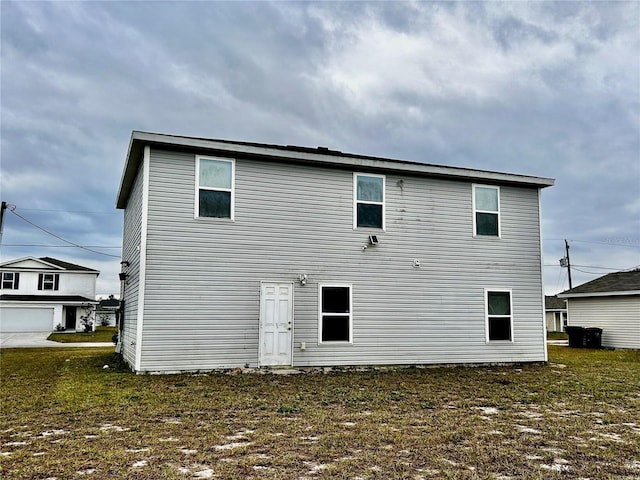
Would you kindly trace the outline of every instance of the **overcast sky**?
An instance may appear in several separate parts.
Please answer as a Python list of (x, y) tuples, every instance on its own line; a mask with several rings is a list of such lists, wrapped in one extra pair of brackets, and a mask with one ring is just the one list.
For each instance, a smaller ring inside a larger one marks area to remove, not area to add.
[(1, 1), (1, 197), (23, 217), (65, 239), (115, 257), (70, 247), (7, 212), (0, 254), (2, 261), (27, 256), (51, 256), (100, 270), (98, 294), (117, 293), (123, 213), (114, 207), (131, 130), (269, 143), (327, 147), (346, 152), (556, 178), (556, 186), (543, 190), (543, 230), (546, 294), (568, 289), (566, 270), (559, 267), (565, 238), (569, 240), (574, 286), (606, 273), (640, 266), (640, 2), (358, 3), (17, 2)]

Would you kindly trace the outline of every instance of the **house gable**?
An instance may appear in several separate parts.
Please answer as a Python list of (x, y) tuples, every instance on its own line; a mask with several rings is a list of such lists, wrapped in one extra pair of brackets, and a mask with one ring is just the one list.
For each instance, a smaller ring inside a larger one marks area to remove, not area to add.
[(37, 270), (54, 270), (59, 271), (65, 268), (46, 261), (45, 260), (32, 257), (26, 257), (19, 259), (13, 260), (0, 264), (0, 269), (5, 270), (28, 270), (32, 271)]
[(30, 271), (56, 271), (79, 272), (100, 274), (97, 270), (75, 264), (50, 257), (43, 257), (39, 258), (31, 257), (25, 257), (20, 259), (12, 260), (0, 264), (0, 270), (14, 270), (19, 271), (23, 270)]

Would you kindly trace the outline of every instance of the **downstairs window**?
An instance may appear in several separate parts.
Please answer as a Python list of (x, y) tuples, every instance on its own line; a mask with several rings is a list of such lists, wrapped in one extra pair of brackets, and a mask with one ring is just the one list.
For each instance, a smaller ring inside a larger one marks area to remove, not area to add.
[(352, 342), (351, 326), (352, 320), (351, 297), (351, 286), (337, 285), (320, 285), (320, 295), (319, 303), (320, 307), (319, 318), (320, 343), (331, 342)]
[(486, 319), (486, 337), (487, 341), (498, 341), (502, 340), (513, 341), (512, 328), (512, 315), (511, 290), (485, 290), (485, 297)]

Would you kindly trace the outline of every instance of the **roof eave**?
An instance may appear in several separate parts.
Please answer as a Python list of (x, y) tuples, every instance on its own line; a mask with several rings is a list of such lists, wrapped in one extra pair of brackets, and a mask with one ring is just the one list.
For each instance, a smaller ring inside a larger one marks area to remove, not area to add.
[(621, 291), (599, 292), (575, 293), (567, 293), (557, 294), (558, 298), (568, 298), (566, 299), (575, 298), (600, 297), (617, 296), (623, 296), (640, 295), (640, 290), (629, 290), (627, 291)]
[(548, 178), (446, 166), (410, 161), (345, 154), (338, 152), (325, 153), (321, 150), (317, 153), (292, 149), (285, 147), (256, 144), (236, 143), (218, 140), (204, 139), (133, 131), (131, 137), (116, 203), (116, 207), (121, 209), (125, 208), (140, 162), (144, 146), (149, 145), (173, 146), (194, 150), (224, 153), (251, 158), (294, 161), (319, 165), (326, 165), (343, 168), (348, 167), (363, 169), (391, 171), (436, 177), (442, 177), (472, 181), (508, 184), (539, 188), (543, 188), (554, 185), (555, 180)]

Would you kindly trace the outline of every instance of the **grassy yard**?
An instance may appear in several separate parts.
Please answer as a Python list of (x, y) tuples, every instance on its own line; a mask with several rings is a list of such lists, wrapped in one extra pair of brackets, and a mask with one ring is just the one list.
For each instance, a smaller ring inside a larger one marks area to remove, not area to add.
[(566, 340), (568, 339), (568, 335), (564, 332), (547, 332), (547, 339), (552, 340)]
[(550, 346), (550, 364), (515, 367), (442, 368), (302, 374), (293, 376), (249, 374), (210, 374), (166, 376), (137, 376), (119, 368), (110, 349), (18, 349), (1, 351), (2, 386), (0, 477), (14, 479), (77, 478), (186, 479), (191, 478), (254, 479), (558, 479), (562, 478), (623, 479), (640, 478), (640, 352), (599, 351)]
[(117, 327), (111, 327), (97, 326), (95, 331), (86, 333), (85, 332), (71, 333), (53, 333), (49, 335), (48, 340), (64, 343), (96, 342), (112, 342), (112, 337), (117, 331)]

